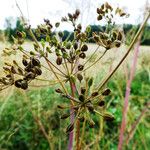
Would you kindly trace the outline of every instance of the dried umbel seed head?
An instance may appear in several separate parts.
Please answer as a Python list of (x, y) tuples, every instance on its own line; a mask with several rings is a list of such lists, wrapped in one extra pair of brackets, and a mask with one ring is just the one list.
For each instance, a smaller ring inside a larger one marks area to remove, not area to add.
[(85, 98), (85, 96), (81, 94), (80, 96), (79, 94), (79, 100), (82, 102), (84, 102)]
[(55, 89), (56, 92), (62, 94), (63, 93), (61, 89), (57, 88), (59, 89)]
[(83, 79), (83, 76), (81, 74), (77, 74), (77, 78), (79, 81), (80, 83)]
[(109, 89), (105, 89), (102, 93), (103, 96), (108, 96), (111, 92), (111, 90)]
[(102, 107), (105, 105), (105, 101), (101, 100), (102, 101), (98, 102), (98, 104), (101, 108)]
[(84, 52), (88, 50), (88, 46), (85, 44), (81, 47), (81, 51), (82, 51)]
[(62, 57), (60, 56), (58, 56), (56, 60), (57, 65), (61, 65), (62, 63)]
[(69, 125), (66, 130), (66, 133), (70, 133), (74, 128), (74, 123), (73, 123), (69, 124)]
[(80, 58), (85, 59), (86, 58), (86, 54), (84, 53), (80, 53), (79, 56)]
[(78, 70), (81, 71), (84, 69), (84, 66), (80, 64), (78, 66)]

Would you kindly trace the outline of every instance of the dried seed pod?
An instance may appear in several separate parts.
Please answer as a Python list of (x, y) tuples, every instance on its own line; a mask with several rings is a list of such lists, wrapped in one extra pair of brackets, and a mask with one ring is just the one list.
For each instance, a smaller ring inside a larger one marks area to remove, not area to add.
[(62, 105), (57, 105), (57, 108), (61, 109), (65, 109), (66, 107)]
[(74, 18), (73, 17), (72, 14), (68, 13), (69, 20), (70, 19)]
[(69, 125), (66, 129), (66, 133), (70, 133), (74, 128), (74, 123), (73, 123), (69, 124)]
[(61, 39), (64, 35), (63, 32), (59, 31), (58, 34)]
[(66, 119), (71, 115), (68, 113), (61, 115), (60, 119)]
[(93, 80), (94, 80), (92, 76), (88, 81), (88, 87), (91, 87), (93, 84)]
[(33, 66), (39, 66), (40, 65), (40, 61), (37, 59), (33, 57), (31, 59), (31, 64), (32, 62)]
[(98, 102), (98, 104), (101, 108), (102, 107), (105, 105), (105, 101), (104, 100), (100, 100), (102, 101)]
[(75, 13), (78, 17), (80, 14), (80, 10), (78, 9), (76, 9)]
[(20, 68), (17, 69), (18, 73), (18, 74), (23, 75), (24, 74), (22, 69)]
[(62, 94), (63, 93), (61, 89), (57, 88), (59, 89), (55, 89), (56, 92)]
[(93, 120), (91, 118), (88, 122), (90, 128), (94, 128), (95, 124)]
[(35, 74), (40, 75), (42, 74), (42, 70), (37, 66), (36, 65), (33, 69), (35, 70)]
[(24, 80), (21, 79), (17, 79), (19, 80), (16, 80), (14, 84), (17, 88), (21, 88), (21, 82)]
[(117, 48), (121, 46), (121, 41), (115, 40), (114, 43)]
[(79, 94), (79, 100), (82, 102), (84, 102), (85, 98), (85, 96), (81, 94), (80, 96)]
[(76, 41), (73, 46), (76, 51), (78, 48), (78, 43)]
[(83, 94), (84, 95), (86, 91), (86, 88), (82, 87), (81, 88), (81, 94)]
[(118, 32), (117, 38), (120, 42), (122, 40), (122, 36), (123, 37), (121, 32)]
[(84, 52), (88, 50), (88, 46), (85, 44), (81, 47), (81, 51), (82, 51)]
[(80, 58), (85, 59), (86, 58), (86, 54), (84, 53), (80, 53), (79, 56)]
[(24, 81), (21, 81), (21, 88), (25, 90), (28, 88), (28, 82), (26, 80), (22, 80)]
[(103, 19), (103, 16), (102, 15), (98, 15), (97, 19), (98, 21)]
[(103, 118), (107, 121), (113, 121), (115, 118), (111, 113), (107, 112), (106, 111), (103, 115)]
[(81, 74), (77, 74), (77, 78), (79, 81), (80, 83), (83, 79), (83, 76)]
[(96, 91), (92, 93), (91, 96), (94, 97), (98, 95), (99, 93)]
[(26, 79), (34, 79), (35, 78), (35, 74), (32, 72), (28, 72), (25, 76)]
[(22, 64), (25, 66), (29, 65), (28, 64), (27, 60), (23, 58), (22, 60)]
[(18, 38), (22, 38), (23, 36), (21, 32), (20, 31), (16, 31), (18, 32), (16, 33), (18, 37)]
[(11, 72), (14, 74), (18, 73), (17, 72), (15, 68), (13, 67), (15, 66), (11, 66)]
[(84, 66), (80, 64), (78, 66), (78, 70), (81, 71), (84, 69)]
[(81, 30), (82, 28), (81, 24), (78, 24), (77, 27), (77, 29)]
[(62, 57), (60, 56), (58, 56), (56, 60), (57, 65), (61, 65), (62, 63)]
[(92, 103), (91, 102), (87, 104), (88, 110), (92, 112), (94, 111), (94, 107)]
[(111, 90), (109, 89), (105, 89), (102, 93), (103, 96), (108, 96), (111, 92)]

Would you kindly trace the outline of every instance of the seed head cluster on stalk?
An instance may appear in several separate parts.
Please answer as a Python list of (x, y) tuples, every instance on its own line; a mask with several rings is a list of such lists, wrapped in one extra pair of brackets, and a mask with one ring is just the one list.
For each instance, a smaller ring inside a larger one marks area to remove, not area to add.
[[(97, 10), (97, 20), (101, 22), (101, 20), (105, 20), (107, 26), (106, 30), (101, 32), (92, 32), (90, 27), (89, 25), (83, 32), (82, 25), (77, 23), (80, 13), (78, 9), (73, 13), (68, 13), (68, 16), (62, 17), (61, 22), (56, 22), (53, 26), (49, 19), (44, 19), (44, 23), (40, 25), (33, 32), (30, 26), (26, 27), (34, 41), (32, 50), (26, 50), (22, 44), (24, 43), (26, 35), (23, 31), (17, 31), (16, 36), (12, 37), (14, 41), (14, 44), (12, 48), (6, 48), (2, 51), (4, 56), (9, 56), (16, 53), (22, 53), (22, 64), (18, 63), (15, 59), (11, 62), (5, 62), (4, 70), (5, 76), (0, 78), (0, 90), (3, 90), (9, 87), (14, 85), (16, 87), (24, 90), (28, 89), (32, 80), (37, 80), (41, 76), (44, 69), (48, 70), (49, 72), (54, 74), (56, 81), (60, 84), (60, 88), (56, 89), (55, 91), (67, 99), (72, 102), (73, 106), (72, 107), (75, 117), (74, 121), (70, 123), (66, 130), (67, 133), (71, 132), (74, 128), (76, 120), (82, 122), (86, 119), (90, 127), (94, 127), (95, 124), (90, 114), (98, 114), (106, 120), (110, 121), (114, 120), (114, 116), (110, 113), (106, 111), (105, 106), (106, 106), (105, 97), (109, 95), (111, 91), (109, 88), (103, 89), (101, 90), (97, 89), (93, 83), (94, 79), (89, 77), (84, 76), (84, 72), (92, 67), (96, 63), (104, 56), (106, 52), (113, 48), (119, 48), (123, 42), (123, 33), (118, 29), (115, 21), (114, 20), (114, 14), (120, 18), (129, 16), (122, 9), (118, 8), (114, 9), (111, 5), (107, 3), (101, 5)], [(99, 47), (103, 47), (104, 51), (103, 55), (98, 58), (92, 64), (86, 63), (92, 58), (93, 54), (87, 60), (87, 52), (90, 50), (87, 43), (91, 38), (89, 35), (91, 31), (92, 33), (92, 39), (97, 43), (98, 47), (94, 53), (98, 51)], [(74, 29), (73, 33), (74, 37), (72, 41), (69, 41), (68, 38), (64, 40), (64, 34), (62, 31), (56, 32), (60, 26), (63, 22), (67, 22), (72, 25)], [(72, 83), (76, 85), (77, 94), (73, 96), (67, 91), (68, 82)], [(64, 119), (68, 118), (72, 114), (65, 113), (59, 118)], [(67, 106), (58, 105), (58, 108), (63, 109), (69, 108), (69, 102)], [(37, 39), (39, 37), (43, 37), (39, 43)], [(41, 62), (46, 61), (43, 63)]]

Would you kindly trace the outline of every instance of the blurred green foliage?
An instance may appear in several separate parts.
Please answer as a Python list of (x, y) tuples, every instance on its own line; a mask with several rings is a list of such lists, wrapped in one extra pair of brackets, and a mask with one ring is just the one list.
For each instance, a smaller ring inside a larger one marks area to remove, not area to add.
[[(65, 134), (65, 129), (69, 121), (67, 122), (59, 119), (60, 115), (62, 112), (57, 108), (57, 104), (64, 104), (68, 101), (55, 93), (55, 87), (51, 87), (47, 88), (43, 88), (31, 89), (24, 93), (20, 90), (14, 89), (13, 95), (7, 99), (1, 98), (0, 103), (0, 150), (46, 150), (50, 148), (47, 141), (36, 122), (34, 119), (33, 115), (38, 116), (41, 120), (51, 140), (51, 145), (55, 150), (59, 149), (60, 150), (68, 149), (67, 148), (68, 135)], [(114, 77), (108, 84), (108, 86), (111, 90), (112, 94), (105, 99), (106, 103), (110, 103), (108, 110), (113, 113), (116, 119), (112, 122), (104, 122), (104, 134), (98, 143), (90, 144), (98, 139), (97, 138), (99, 132), (100, 126), (99, 124), (100, 120), (99, 116), (93, 114), (93, 119), (96, 124), (94, 129), (90, 129), (87, 125), (85, 130), (84, 141), (87, 146), (91, 144), (90, 149), (94, 149), (98, 146), (100, 149), (107, 150), (116, 150), (118, 142), (119, 130), (121, 122), (125, 91), (126, 83), (124, 79), (124, 75), (117, 73)], [(129, 131), (130, 127), (140, 114), (141, 110), (143, 109), (145, 104), (150, 98), (150, 90), (148, 74), (147, 70), (139, 70), (136, 75), (132, 83), (130, 99), (130, 103), (128, 111), (127, 124), (127, 131)], [(149, 128), (150, 122), (148, 115), (150, 114), (146, 113), (140, 124), (139, 124), (135, 133), (129, 144), (124, 146), (124, 149), (129, 150), (135, 147), (136, 150), (148, 150), (150, 146), (149, 139), (150, 132)], [(102, 75), (98, 75), (96, 83), (100, 81)], [(23, 96), (26, 94), (27, 97)], [(125, 137), (128, 133), (126, 132)], [(82, 122), (80, 125), (82, 126)]]

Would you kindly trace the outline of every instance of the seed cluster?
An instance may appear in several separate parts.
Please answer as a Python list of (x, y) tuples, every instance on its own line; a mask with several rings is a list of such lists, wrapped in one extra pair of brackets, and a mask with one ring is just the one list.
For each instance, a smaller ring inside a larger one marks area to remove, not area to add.
[[(7, 86), (15, 84), (14, 85), (18, 88), (22, 88), (20, 89), (26, 90), (28, 87), (29, 82), (30, 82), (38, 76), (42, 74), (42, 72), (40, 68), (41, 67), (40, 65), (40, 61), (37, 59), (33, 57), (31, 57), (29, 63), (25, 57), (22, 59), (22, 63), (24, 67), (25, 68), (20, 67), (16, 61), (13, 61), (13, 65), (9, 64), (10, 63), (5, 63), (6, 67), (3, 67), (4, 71), (5, 71), (6, 75), (5, 77), (0, 78), (0, 84), (3, 90), (3, 87)], [(21, 76), (21, 78), (19, 79), (15, 79), (15, 75), (17, 76)]]
[[(75, 120), (74, 122), (69, 125), (66, 130), (66, 134), (67, 133), (71, 132), (74, 128), (75, 121), (76, 121), (77, 119), (81, 122), (82, 122), (86, 119), (89, 125), (89, 127), (93, 128), (95, 124), (95, 123), (91, 117), (91, 114), (96, 113), (103, 117), (105, 121), (112, 121), (114, 120), (114, 116), (110, 113), (105, 111), (105, 102), (104, 98), (110, 94), (110, 89), (106, 89), (100, 92), (99, 91), (95, 91), (91, 92), (91, 90), (90, 90), (93, 85), (93, 78), (87, 78), (85, 84), (89, 86), (87, 87), (82, 87), (79, 89), (79, 93), (77, 97), (76, 98), (72, 97), (69, 95), (64, 94), (61, 90), (62, 89), (56, 89), (56, 92), (60, 94), (64, 97), (68, 99), (70, 99), (75, 102), (74, 103), (73, 109), (75, 114)], [(63, 119), (67, 119), (72, 114), (68, 113), (65, 113), (59, 118)], [(65, 109), (69, 108), (67, 106), (59, 105), (58, 104), (58, 108), (61, 109)]]

